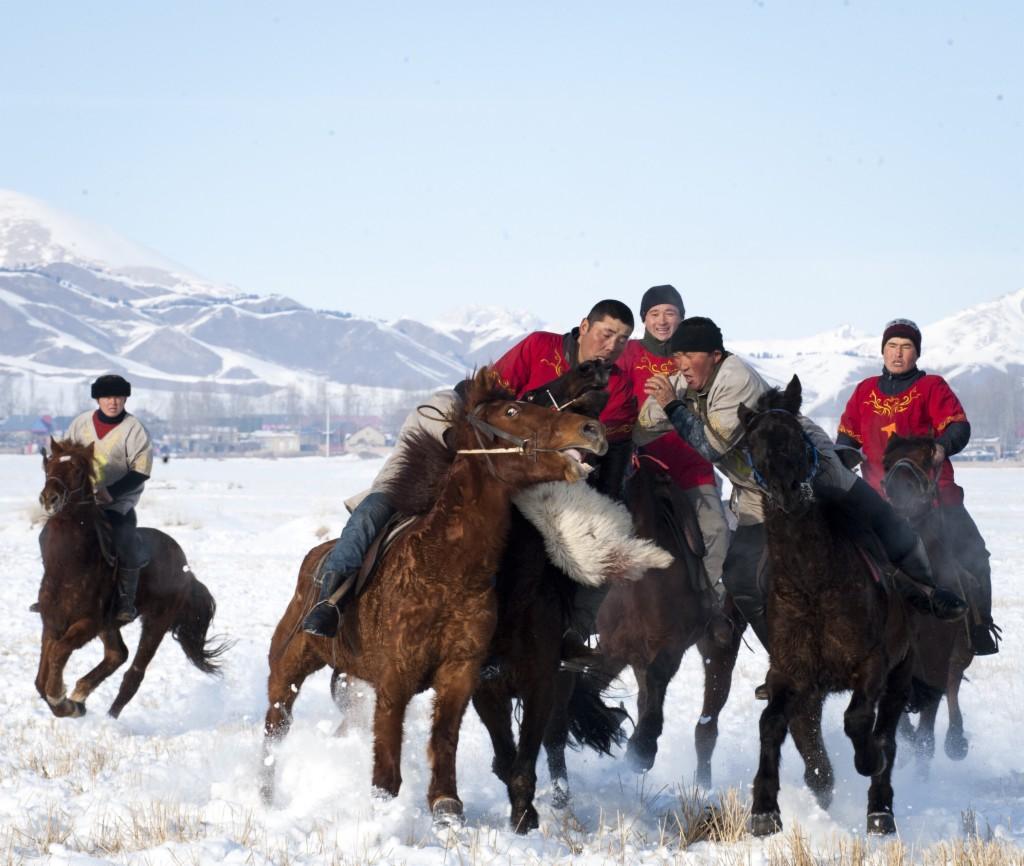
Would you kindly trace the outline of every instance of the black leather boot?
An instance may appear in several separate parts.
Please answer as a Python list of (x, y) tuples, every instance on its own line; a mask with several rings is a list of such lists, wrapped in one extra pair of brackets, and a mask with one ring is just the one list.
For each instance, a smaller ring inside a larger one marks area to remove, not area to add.
[(117, 600), (114, 618), (117, 623), (124, 624), (130, 623), (139, 615), (134, 605), (140, 572), (140, 568), (130, 568), (120, 567), (118, 571)]
[(922, 541), (918, 538), (916, 543), (902, 559), (894, 563), (907, 580), (901, 585), (910, 592), (904, 592), (904, 596), (910, 604), (920, 611), (934, 616), (942, 621), (955, 621), (961, 619), (967, 612), (968, 606), (964, 600), (954, 592), (935, 586), (927, 554)]
[(319, 597), (317, 602), (304, 619), (302, 626), (303, 631), (321, 637), (332, 638), (337, 635), (341, 620), (341, 604), (332, 604), (329, 599), (349, 575), (342, 574), (338, 572), (328, 570), (323, 573)]

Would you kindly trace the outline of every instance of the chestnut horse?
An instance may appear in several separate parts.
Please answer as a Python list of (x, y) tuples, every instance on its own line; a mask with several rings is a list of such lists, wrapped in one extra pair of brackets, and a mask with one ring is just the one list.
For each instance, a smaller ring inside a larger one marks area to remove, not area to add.
[[(113, 614), (117, 577), (103, 549), (109, 549), (110, 526), (93, 497), (93, 445), (81, 446), (69, 440), (51, 441), (52, 455), (42, 455), (46, 480), (39, 499), (49, 516), (41, 537), (44, 572), (37, 602), (43, 625), (41, 656), (35, 686), (57, 717), (85, 715), (85, 699), (129, 657)], [(206, 635), (215, 611), (215, 601), (207, 588), (192, 574), (183, 551), (173, 538), (153, 528), (138, 529), (149, 552), (151, 561), (142, 569), (135, 603), (141, 619), (141, 635), (136, 653), (108, 713), (116, 718), (138, 690), (146, 670), (166, 633), (170, 631), (189, 659), (201, 672), (219, 674), (218, 660), (229, 644), (211, 645)], [(104, 644), (103, 661), (78, 681), (69, 698), (62, 677), (70, 654), (98, 636)]]
[(805, 763), (804, 779), (823, 809), (831, 805), (834, 778), (821, 733), (821, 712), (826, 695), (852, 689), (853, 695), (844, 717), (844, 729), (853, 744), (855, 769), (871, 779), (868, 795), (867, 833), (884, 834), (895, 832), (891, 778), (896, 751), (896, 729), (909, 692), (913, 662), (908, 612), (898, 591), (886, 592), (874, 578), (871, 567), (847, 533), (849, 515), (816, 501), (811, 484), (817, 470), (818, 454), (797, 416), (801, 405), (801, 385), (795, 375), (784, 392), (773, 388), (761, 395), (754, 410), (741, 404), (738, 411), (751, 466), (765, 491), (766, 509), (765, 529), (768, 558), (767, 626), (769, 638), (768, 703), (760, 718), (760, 763), (754, 782), (751, 827), (756, 836), (768, 835), (782, 829), (778, 803), (780, 750), (788, 729)]
[[(435, 689), (433, 724), (428, 753), (433, 767), (426, 799), (436, 822), (458, 821), (463, 812), (456, 785), (455, 762), (460, 726), (495, 629), (497, 607), (493, 579), (506, 544), (513, 493), (535, 483), (556, 480), (576, 481), (586, 473), (578, 458), (580, 451), (603, 453), (608, 448), (602, 424), (573, 413), (558, 413), (516, 400), (497, 386), (490, 368), (483, 368), (467, 384), (463, 406), (453, 409), (449, 449), (426, 434), (414, 433), (409, 439), (409, 457), (389, 493), (407, 512), (420, 514), (409, 530), (384, 553), (367, 588), (347, 605), (340, 635), (330, 640), (300, 631), (300, 623), (317, 591), (312, 582), (317, 565), (334, 542), (319, 545), (308, 553), (300, 568), (295, 593), (275, 631), (270, 650), (269, 705), (265, 721), (265, 751), (289, 729), (292, 707), (305, 677), (327, 665), (370, 683), (375, 688), (373, 785), (384, 795), (397, 796), (401, 783), (400, 760), (405, 707), (417, 692)], [(273, 795), (273, 762), (268, 754), (260, 790), (266, 800)]]
[[(947, 698), (948, 724), (944, 750), (951, 760), (961, 760), (966, 757), (968, 749), (959, 702), (959, 690), (965, 671), (974, 659), (965, 622), (946, 622), (914, 612), (916, 655), (911, 705), (920, 716), (916, 730), (906, 713), (901, 719), (899, 733), (914, 746), (919, 777), (926, 778), (935, 747), (934, 725), (942, 696)], [(884, 477), (883, 484), (887, 497), (897, 512), (912, 524), (924, 543), (939, 585), (953, 589), (959, 582), (961, 595), (970, 587), (971, 578), (964, 571), (953, 551), (954, 540), (945, 528), (941, 510), (937, 506), (938, 468), (932, 463), (936, 441), (931, 437), (901, 437), (895, 434), (888, 441), (883, 457)]]

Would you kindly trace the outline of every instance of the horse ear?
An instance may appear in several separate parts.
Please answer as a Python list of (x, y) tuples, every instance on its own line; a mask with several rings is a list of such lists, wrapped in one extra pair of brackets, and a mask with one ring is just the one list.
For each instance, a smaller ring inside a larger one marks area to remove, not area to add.
[(784, 407), (790, 412), (795, 415), (799, 413), (802, 401), (802, 387), (798, 376), (794, 374), (787, 386), (783, 395)]
[(750, 409), (746, 405), (741, 403), (738, 407), (737, 412), (740, 423), (743, 429), (746, 430), (748, 426), (749, 419), (755, 414), (754, 410)]
[(51, 436), (50, 439), (51, 453), (55, 454), (61, 451), (60, 443)]

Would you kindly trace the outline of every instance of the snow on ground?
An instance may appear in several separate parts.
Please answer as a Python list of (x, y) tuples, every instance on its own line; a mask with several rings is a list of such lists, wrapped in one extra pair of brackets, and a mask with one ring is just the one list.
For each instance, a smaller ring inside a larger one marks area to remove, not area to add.
[[(464, 724), (457, 766), (468, 827), (452, 836), (433, 832), (425, 804), (429, 696), (417, 697), (407, 718), (401, 795), (388, 804), (370, 797), (371, 742), (360, 710), (353, 730), (335, 738), (338, 716), (324, 671), (308, 681), (296, 705), (296, 725), (277, 753), (278, 795), (273, 808), (264, 808), (257, 793), (268, 640), (291, 594), (300, 557), (327, 532), (336, 536), (345, 519), (342, 498), (368, 485), (381, 460), (180, 460), (158, 465), (140, 508), (141, 522), (174, 534), (219, 602), (215, 630), (235, 639), (222, 680), (208, 678), (191, 667), (171, 638), (161, 647), (138, 694), (117, 722), (104, 715), (121, 680), (118, 672), (92, 696), (84, 719), (55, 719), (33, 689), (40, 629), (38, 617), (29, 612), (41, 572), (36, 541), (41, 470), (38, 458), (0, 456), (0, 557), (5, 565), (7, 617), (0, 654), (4, 728), (0, 744), (0, 863), (339, 863), (770, 862), (772, 844), (748, 839), (737, 843), (701, 843), (679, 853), (659, 839), (660, 824), (695, 771), (692, 731), (700, 710), (700, 658), (688, 655), (667, 696), (666, 729), (655, 769), (641, 781), (619, 760), (572, 752), (569, 767), (575, 793), (574, 820), (551, 809), (546, 770), (539, 769), (542, 829), (522, 839), (508, 831), (505, 790), (489, 772), (491, 753), (486, 733), (471, 710)], [(993, 551), (997, 618), (1007, 637), (1000, 655), (977, 660), (961, 693), (971, 751), (965, 762), (953, 763), (942, 752), (946, 713), (940, 712), (938, 751), (929, 782), (918, 781), (911, 761), (894, 773), (897, 818), (903, 842), (923, 846), (962, 836), (964, 811), (974, 810), (981, 829), (1024, 851), (1024, 688), (1020, 679), (1024, 617), (1018, 586), (1024, 576), (1024, 470), (959, 467), (970, 507)], [(830, 813), (821, 812), (801, 783), (802, 765), (791, 744), (785, 744), (781, 802), (786, 829), (798, 826), (814, 846), (850, 844), (863, 836), (867, 781), (853, 772), (851, 747), (842, 733), (843, 699), (832, 698), (825, 709), (826, 740), (836, 768), (837, 793)], [(756, 768), (758, 704), (751, 696), (767, 665), (759, 648), (742, 651), (714, 762), (715, 791), (733, 788), (745, 799)], [(65, 680), (70, 684), (100, 658), (98, 642), (73, 657)], [(635, 687), (631, 678), (618, 685), (618, 694), (632, 708)], [(132, 649), (139, 627), (124, 630)]]

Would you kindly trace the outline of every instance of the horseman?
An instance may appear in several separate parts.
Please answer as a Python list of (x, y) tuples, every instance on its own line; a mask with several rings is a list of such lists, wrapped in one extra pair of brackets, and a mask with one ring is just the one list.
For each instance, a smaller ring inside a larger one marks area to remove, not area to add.
[(998, 653), (998, 629), (992, 621), (990, 556), (978, 528), (965, 507), (963, 490), (955, 481), (950, 456), (961, 451), (970, 439), (971, 427), (961, 403), (947, 382), (940, 376), (926, 373), (916, 365), (921, 352), (921, 331), (915, 323), (906, 319), (895, 319), (886, 325), (882, 339), (883, 370), (881, 375), (867, 378), (857, 385), (843, 412), (836, 441), (838, 445), (862, 449), (864, 457), (862, 468), (864, 480), (881, 493), (884, 474), (882, 457), (889, 439), (894, 434), (904, 437), (923, 436), (936, 438), (934, 465), (937, 475), (937, 497), (944, 525), (953, 540), (952, 548), (958, 560), (975, 581), (966, 589), (977, 620), (970, 630), (971, 645), (976, 656)]
[(83, 446), (94, 446), (93, 483), (96, 502), (101, 506), (110, 524), (117, 561), (118, 585), (115, 620), (120, 623), (129, 623), (138, 616), (134, 605), (140, 570), (143, 563), (143, 553), (136, 529), (137, 522), (135, 508), (152, 471), (153, 454), (150, 436), (141, 421), (125, 409), (126, 400), (131, 394), (131, 384), (118, 374), (101, 375), (91, 385), (91, 395), (97, 402), (98, 408), (81, 414), (72, 421), (67, 432), (67, 438)]
[[(729, 532), (713, 467), (673, 430), (662, 434), (651, 440), (640, 427), (634, 429), (633, 441), (641, 446), (641, 452), (661, 463), (672, 480), (683, 492), (694, 509), (705, 545), (704, 565), (710, 585), (720, 605), (724, 600), (725, 590), (721, 581), (722, 569), (729, 543)], [(653, 374), (669, 375), (676, 372), (670, 342), (685, 314), (684, 303), (678, 291), (671, 284), (649, 288), (641, 299), (640, 314), (645, 330), (642, 340), (631, 340), (618, 362), (630, 378), (638, 404), (647, 399), (646, 384)]]
[[(699, 453), (717, 467), (733, 484), (731, 506), (739, 524), (723, 566), (723, 580), (736, 604), (766, 649), (765, 593), (758, 572), (765, 545), (765, 505), (762, 491), (746, 458), (737, 410), (741, 403), (752, 407), (769, 386), (749, 364), (725, 350), (720, 328), (709, 318), (695, 317), (683, 320), (669, 343), (678, 373), (670, 378), (660, 373), (652, 376), (645, 387), (649, 398), (641, 408), (638, 424), (651, 432), (673, 429)], [(917, 599), (940, 619), (956, 619), (964, 615), (967, 606), (958, 596), (935, 585), (925, 548), (913, 529), (874, 490), (842, 463), (829, 436), (809, 419), (799, 415), (799, 420), (819, 457), (814, 475), (807, 479), (817, 497), (841, 505), (846, 512), (857, 515), (876, 533), (889, 559), (906, 575)], [(767, 699), (767, 690), (759, 685), (756, 696)]]
[[(385, 463), (367, 495), (355, 506), (338, 540), (325, 562), (319, 599), (305, 619), (302, 627), (306, 632), (323, 637), (335, 637), (341, 622), (341, 607), (353, 594), (347, 593), (336, 605), (331, 599), (348, 578), (357, 573), (374, 539), (397, 511), (384, 492), (390, 479), (400, 465), (405, 433), (412, 429), (422, 429), (442, 442), (450, 425), (444, 420), (462, 400), (455, 389), (435, 393), (429, 401), (409, 414), (391, 456)], [(617, 301), (602, 301), (594, 307), (579, 327), (564, 335), (542, 332), (533, 332), (511, 349), (494, 366), (501, 384), (517, 395), (548, 383), (579, 363), (600, 358), (612, 365), (623, 350), (633, 327), (633, 317), (627, 306)], [(623, 372), (613, 366), (608, 387), (610, 398), (600, 416), (606, 427), (609, 441), (627, 444), (636, 415), (636, 403)], [(587, 607), (577, 619), (581, 621), (580, 629), (591, 628), (603, 593), (597, 590), (585, 593), (582, 589), (575, 594)]]
[[(608, 387), (609, 399), (599, 418), (605, 425), (609, 448), (597, 471), (606, 477), (598, 479), (597, 487), (618, 498), (621, 479), (607, 476), (617, 474), (616, 465), (624, 468), (632, 447), (631, 435), (637, 416), (637, 402), (629, 377), (617, 363), (625, 350), (634, 328), (634, 318), (628, 306), (617, 300), (606, 299), (595, 304), (579, 326), (564, 334), (541, 331), (533, 332), (505, 353), (494, 365), (501, 384), (520, 397), (526, 392), (543, 386), (569, 370), (587, 361), (600, 360), (611, 366)], [(605, 585), (598, 587), (576, 586), (570, 629), (582, 644), (596, 631), (596, 616), (609, 588)]]

